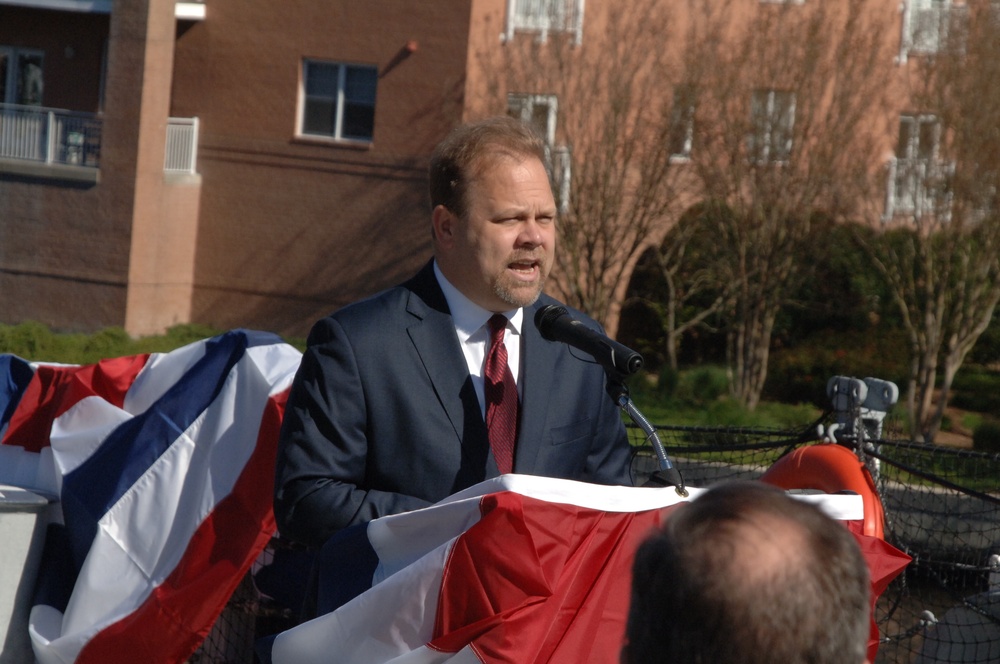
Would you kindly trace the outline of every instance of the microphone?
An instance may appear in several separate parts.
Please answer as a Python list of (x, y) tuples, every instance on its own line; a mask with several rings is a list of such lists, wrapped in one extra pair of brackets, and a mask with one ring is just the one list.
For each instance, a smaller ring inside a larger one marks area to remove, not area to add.
[(552, 341), (559, 341), (567, 344), (592, 356), (609, 373), (626, 376), (636, 373), (643, 365), (643, 359), (640, 354), (596, 331), (571, 317), (565, 307), (557, 305), (546, 305), (537, 310), (534, 321), (543, 338)]

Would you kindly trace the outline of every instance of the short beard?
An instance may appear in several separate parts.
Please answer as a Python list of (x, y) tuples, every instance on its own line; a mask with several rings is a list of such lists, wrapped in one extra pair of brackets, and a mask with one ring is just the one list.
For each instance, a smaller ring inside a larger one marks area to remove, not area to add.
[(504, 283), (504, 279), (500, 278), (495, 279), (493, 283), (493, 290), (495, 295), (503, 301), (515, 307), (526, 307), (532, 305), (539, 297), (542, 291), (546, 277), (543, 275), (533, 287), (523, 286), (512, 288)]

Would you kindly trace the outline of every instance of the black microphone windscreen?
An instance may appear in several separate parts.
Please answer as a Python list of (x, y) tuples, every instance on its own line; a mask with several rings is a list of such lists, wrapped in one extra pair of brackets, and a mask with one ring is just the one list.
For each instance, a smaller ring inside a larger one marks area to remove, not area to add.
[(556, 320), (564, 316), (569, 315), (567, 309), (562, 306), (549, 304), (542, 307), (536, 312), (534, 321), (543, 338), (550, 341), (556, 341), (553, 332), (552, 327)]

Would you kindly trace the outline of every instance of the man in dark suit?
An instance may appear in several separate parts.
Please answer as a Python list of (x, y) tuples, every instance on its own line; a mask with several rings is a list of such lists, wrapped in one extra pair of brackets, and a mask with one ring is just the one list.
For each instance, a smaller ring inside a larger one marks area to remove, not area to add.
[[(630, 447), (617, 409), (605, 391), (605, 373), (590, 357), (541, 337), (532, 320), (538, 308), (555, 301), (540, 292), (554, 260), (557, 209), (544, 165), (544, 144), (531, 130), (511, 118), (497, 118), (456, 128), (435, 150), (430, 170), (434, 259), (408, 282), (340, 310), (315, 324), (289, 399), (280, 439), (276, 476), (275, 513), (282, 535), (315, 546), (346, 526), (428, 505), (471, 485), (508, 471), (610, 484), (629, 484)], [(595, 322), (573, 311), (575, 317), (596, 328)]]

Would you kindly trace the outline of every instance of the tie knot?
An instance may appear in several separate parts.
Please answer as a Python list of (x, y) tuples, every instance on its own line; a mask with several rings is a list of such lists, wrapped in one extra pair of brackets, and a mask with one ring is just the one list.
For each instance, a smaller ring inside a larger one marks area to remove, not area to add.
[(488, 325), (492, 339), (496, 339), (499, 335), (501, 338), (506, 327), (508, 321), (507, 317), (501, 314), (495, 314), (488, 320)]

